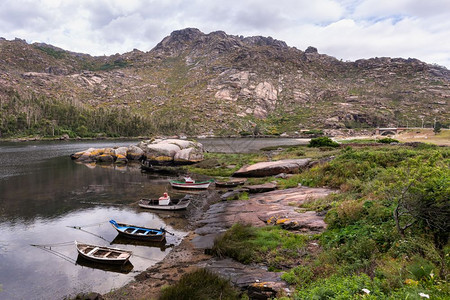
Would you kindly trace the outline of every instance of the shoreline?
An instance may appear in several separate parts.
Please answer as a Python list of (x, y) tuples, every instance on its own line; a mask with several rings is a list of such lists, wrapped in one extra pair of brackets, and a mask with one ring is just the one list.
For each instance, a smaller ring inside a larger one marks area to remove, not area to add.
[[(213, 190), (199, 196), (200, 200), (195, 203), (195, 209), (188, 214), (189, 232), (178, 245), (173, 248), (164, 259), (134, 277), (132, 281), (117, 289), (101, 295), (106, 300), (157, 299), (162, 287), (175, 284), (185, 274), (201, 268), (205, 268), (222, 277), (228, 278), (235, 287), (256, 295), (267, 295), (273, 297), (281, 293), (290, 293), (289, 285), (281, 279), (282, 272), (269, 271), (261, 265), (244, 265), (229, 258), (220, 258), (210, 254), (215, 238), (236, 223), (245, 223), (258, 227), (269, 226), (283, 222), (293, 232), (304, 235), (313, 235), (326, 229), (323, 216), (312, 211), (308, 213), (296, 211), (292, 203), (300, 204), (312, 198), (320, 198), (336, 191), (324, 188), (297, 187), (283, 190), (252, 194), (248, 200), (221, 201), (219, 192)], [(318, 250), (317, 244), (311, 240), (308, 248), (313, 256)], [(293, 228), (295, 223), (298, 228)], [(264, 285), (258, 284), (264, 281)]]

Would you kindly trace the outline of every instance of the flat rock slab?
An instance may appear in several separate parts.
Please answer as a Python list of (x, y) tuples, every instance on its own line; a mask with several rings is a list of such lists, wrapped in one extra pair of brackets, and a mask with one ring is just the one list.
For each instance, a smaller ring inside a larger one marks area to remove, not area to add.
[(298, 206), (308, 201), (324, 197), (335, 191), (325, 188), (298, 187), (282, 190), (277, 190), (269, 192), (251, 195), (249, 200), (224, 201), (211, 205), (207, 212), (203, 216), (202, 220), (197, 223), (199, 227), (195, 230), (196, 236), (192, 241), (195, 247), (201, 249), (210, 249), (216, 237), (236, 223), (240, 223), (249, 224), (253, 226), (260, 227), (270, 224), (278, 224), (287, 229), (295, 230), (304, 233), (319, 233), (326, 229), (326, 224), (323, 217), (312, 211), (303, 212)]
[(276, 189), (277, 187), (277, 185), (273, 183), (264, 183), (266, 184), (254, 185), (249, 185), (242, 187), (245, 189), (250, 193), (262, 193), (272, 191)]
[(260, 177), (271, 176), (276, 175), (282, 173), (290, 174), (294, 173), (298, 173), (301, 169), (306, 168), (311, 161), (308, 157), (307, 159), (291, 159), (275, 161), (267, 162), (262, 162), (251, 165), (245, 166), (240, 169), (233, 174), (234, 177)]

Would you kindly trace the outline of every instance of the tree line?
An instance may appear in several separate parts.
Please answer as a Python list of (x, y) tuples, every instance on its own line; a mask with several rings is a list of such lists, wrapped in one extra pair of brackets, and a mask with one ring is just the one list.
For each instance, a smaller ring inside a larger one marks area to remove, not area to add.
[(0, 101), (0, 138), (5, 138), (25, 136), (58, 137), (67, 134), (70, 138), (80, 137), (84, 138), (95, 137), (119, 137), (146, 136), (158, 133), (172, 133), (185, 129), (186, 124), (180, 123), (175, 120), (165, 120), (161, 123), (157, 119), (141, 115), (132, 111), (128, 108), (109, 107), (91, 108), (73, 99), (55, 99), (40, 95), (33, 94), (24, 96), (15, 91), (9, 91), (6, 98)]

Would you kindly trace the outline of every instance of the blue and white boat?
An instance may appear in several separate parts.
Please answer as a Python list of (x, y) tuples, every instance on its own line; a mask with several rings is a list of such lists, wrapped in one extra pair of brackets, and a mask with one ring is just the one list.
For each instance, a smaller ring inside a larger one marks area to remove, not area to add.
[(122, 223), (117, 222), (114, 220), (109, 221), (114, 228), (118, 231), (119, 235), (130, 238), (149, 241), (163, 241), (166, 235), (166, 231), (162, 228), (159, 229), (149, 228), (133, 225)]

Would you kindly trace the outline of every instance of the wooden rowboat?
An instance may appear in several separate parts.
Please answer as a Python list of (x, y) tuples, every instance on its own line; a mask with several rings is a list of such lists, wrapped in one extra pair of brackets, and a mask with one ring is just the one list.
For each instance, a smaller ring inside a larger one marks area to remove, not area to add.
[(183, 210), (187, 208), (190, 203), (191, 195), (187, 195), (182, 198), (178, 200), (174, 200), (169, 197), (169, 201), (168, 202), (164, 202), (159, 199), (152, 199), (144, 198), (139, 201), (138, 204), (141, 208), (151, 209), (158, 210)]
[(123, 264), (110, 264), (100, 263), (96, 261), (89, 260), (80, 255), (78, 255), (76, 262), (77, 265), (94, 269), (98, 269), (103, 271), (119, 273), (126, 274), (130, 273), (133, 269), (134, 267), (130, 261), (128, 261)]
[(114, 220), (110, 220), (110, 222), (114, 228), (118, 231), (119, 235), (130, 238), (142, 240), (155, 241), (163, 241), (166, 235), (166, 231), (163, 229), (155, 229), (149, 228), (133, 225), (123, 223), (119, 223)]
[(75, 244), (79, 255), (86, 259), (97, 262), (109, 264), (125, 264), (129, 259), (132, 254), (132, 251), (124, 250), (116, 248), (112, 248), (104, 246), (99, 246), (90, 244), (80, 243), (75, 240)]
[(218, 187), (236, 187), (236, 186), (244, 184), (246, 181), (246, 179), (241, 179), (243, 180), (238, 180), (220, 181), (215, 181), (215, 186)]
[(207, 189), (214, 180), (203, 181), (197, 182), (196, 181), (189, 177), (185, 177), (183, 181), (179, 180), (174, 180), (170, 181), (171, 186), (175, 188), (194, 189)]

